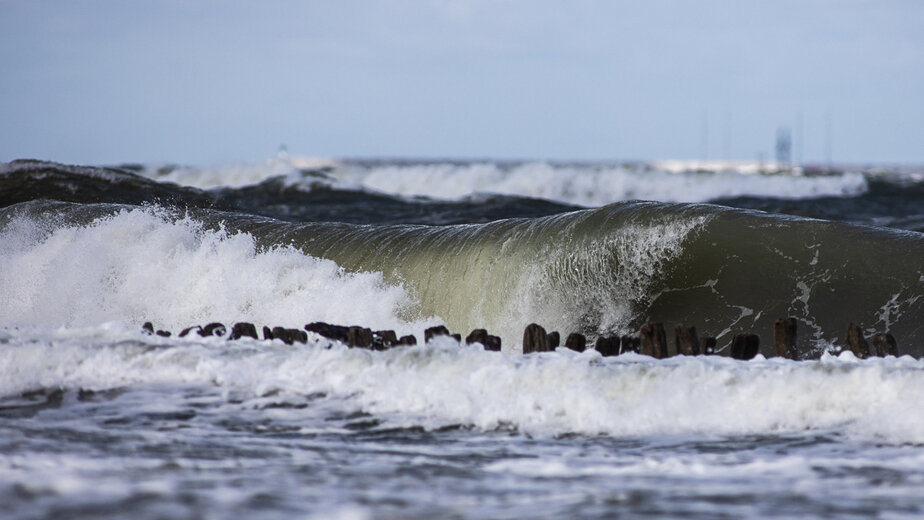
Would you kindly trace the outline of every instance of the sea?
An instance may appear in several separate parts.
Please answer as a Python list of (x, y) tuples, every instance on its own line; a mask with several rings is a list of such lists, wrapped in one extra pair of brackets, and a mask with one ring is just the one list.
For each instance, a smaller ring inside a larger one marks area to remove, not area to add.
[[(20, 519), (376, 519), (715, 518), (923, 518), (924, 499), (924, 166), (801, 166), (739, 162), (590, 162), (309, 158), (282, 153), (263, 161), (207, 166), (164, 164), (67, 165), (35, 159), (0, 163), (0, 517)], [(673, 353), (675, 326), (692, 326), (717, 342), (711, 355), (652, 357), (628, 349), (606, 356), (593, 347), (597, 338), (637, 334), (645, 323), (662, 323)], [(417, 345), (362, 349), (304, 330), (313, 321), (414, 335)], [(583, 334), (589, 348), (523, 353), (524, 328), (532, 322), (565, 336)], [(845, 343), (850, 323), (868, 338), (891, 333), (899, 355), (858, 354)], [(303, 330), (303, 341), (227, 336), (233, 323)], [(776, 356), (774, 325), (787, 316), (797, 320), (797, 356)], [(740, 333), (759, 336), (759, 353), (750, 360), (734, 359), (730, 345)], [(502, 339), (501, 352), (464, 339), (478, 327)], [(218, 335), (180, 334), (183, 329), (217, 322), (226, 326)], [(438, 335), (425, 342), (424, 330), (441, 324), (462, 338)]]

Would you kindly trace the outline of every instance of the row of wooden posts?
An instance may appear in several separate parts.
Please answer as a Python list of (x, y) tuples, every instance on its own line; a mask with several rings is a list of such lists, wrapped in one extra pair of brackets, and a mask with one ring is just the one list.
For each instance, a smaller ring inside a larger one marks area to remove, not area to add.
[[(717, 342), (715, 337), (699, 337), (695, 326), (676, 325), (674, 332), (674, 348), (672, 354), (668, 348), (668, 340), (663, 323), (650, 322), (643, 325), (636, 335), (600, 336), (592, 347), (604, 356), (614, 356), (622, 353), (633, 352), (661, 359), (676, 355), (715, 355)], [(335, 325), (322, 322), (313, 322), (300, 329), (280, 327), (262, 327), (263, 339), (268, 340), (278, 339), (288, 344), (308, 342), (307, 332), (312, 332), (327, 338), (343, 342), (351, 347), (383, 350), (399, 346), (417, 345), (417, 338), (412, 335), (398, 337), (393, 330), (372, 330), (364, 327)], [(877, 333), (870, 338), (874, 350), (870, 349), (869, 343), (858, 326), (850, 322), (847, 329), (844, 348), (851, 351), (858, 357), (899, 355), (895, 337), (887, 333)], [(252, 323), (240, 322), (234, 324), (229, 332), (223, 324), (215, 323), (183, 329), (177, 336), (182, 337), (195, 333), (200, 336), (216, 336), (234, 340), (246, 337), (259, 340), (257, 328)], [(775, 355), (792, 359), (801, 358), (797, 348), (797, 319), (790, 317), (776, 320), (774, 326), (774, 341)], [(561, 337), (558, 331), (547, 332), (541, 325), (531, 323), (524, 330), (522, 349), (523, 354), (552, 351), (561, 346)], [(746, 360), (754, 357), (760, 352), (760, 338), (757, 334), (744, 333), (733, 336), (729, 353), (732, 358)], [(467, 344), (481, 343), (488, 351), (501, 351), (501, 337), (488, 334), (487, 329), (475, 329), (464, 339)], [(571, 333), (565, 340), (563, 347), (582, 352), (588, 348), (586, 337), (579, 333)], [(449, 336), (462, 343), (461, 334), (453, 334), (443, 325), (425, 329), (423, 341), (428, 342), (436, 336)], [(146, 322), (142, 328), (146, 333), (169, 337), (170, 331), (156, 330), (151, 322)]]
[[(717, 339), (711, 336), (699, 337), (695, 326), (676, 325), (674, 332), (674, 349), (672, 353), (668, 349), (667, 335), (663, 323), (650, 322), (643, 325), (636, 335), (608, 336), (599, 336), (593, 348), (606, 357), (628, 352), (634, 352), (660, 359), (676, 355), (710, 355), (716, 352)], [(876, 333), (870, 339), (875, 350), (870, 349), (869, 343), (858, 326), (850, 322), (847, 329), (844, 348), (851, 351), (858, 357), (899, 355), (895, 337), (887, 333)], [(801, 359), (797, 346), (797, 318), (789, 317), (776, 320), (774, 324), (774, 351), (776, 356), (792, 359)], [(533, 323), (525, 327), (523, 339), (523, 353), (550, 351), (559, 346), (560, 336), (558, 332), (547, 333), (540, 325)], [(730, 357), (742, 360), (753, 359), (760, 351), (760, 337), (752, 332), (733, 335), (729, 353)], [(573, 332), (567, 337), (564, 347), (581, 352), (587, 348), (585, 336)]]

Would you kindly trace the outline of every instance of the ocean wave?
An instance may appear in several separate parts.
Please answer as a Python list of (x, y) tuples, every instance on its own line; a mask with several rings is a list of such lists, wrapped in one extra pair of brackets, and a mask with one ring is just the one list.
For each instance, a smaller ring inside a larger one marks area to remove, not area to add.
[(868, 188), (864, 174), (857, 172), (843, 172), (812, 176), (781, 173), (756, 173), (734, 169), (668, 171), (646, 165), (556, 165), (544, 162), (513, 164), (483, 163), (446, 163), (395, 165), (386, 164), (364, 165), (360, 163), (344, 165), (333, 170), (332, 175), (380, 192), (406, 196), (422, 196), (456, 200), (479, 193), (492, 193), (544, 199), (587, 207), (595, 207), (626, 200), (655, 200), (667, 202), (705, 202), (713, 199), (746, 196), (756, 196), (797, 199), (827, 196), (853, 196), (864, 193)]
[(858, 440), (891, 443), (924, 443), (924, 421), (916, 409), (924, 394), (924, 362), (909, 357), (859, 360), (848, 354), (803, 362), (759, 358), (746, 363), (716, 356), (675, 358), (659, 361), (633, 354), (604, 359), (592, 350), (580, 354), (565, 350), (539, 355), (522, 356), (483, 351), (479, 346), (464, 347), (445, 337), (425, 345), (375, 353), (315, 339), (300, 347), (246, 341), (233, 346), (213, 340), (161, 340), (158, 347), (108, 331), (56, 332), (0, 352), (0, 394), (5, 397), (43, 388), (80, 389), (96, 391), (147, 385), (212, 386), (241, 406), (241, 414), (266, 402), (289, 402), (300, 408), (296, 424), (310, 429), (313, 420), (326, 421), (325, 417), (370, 413), (378, 428), (439, 428), (462, 425), (485, 431), (511, 429), (538, 437), (572, 434), (626, 437), (692, 435), (719, 436), (803, 434), (807, 431)]
[(406, 321), (397, 316), (411, 313), (417, 304), (399, 284), (387, 284), (380, 273), (346, 273), (332, 261), (306, 256), (288, 244), (259, 250), (253, 236), (220, 228), (208, 229), (187, 216), (153, 208), (115, 209), (102, 216), (97, 212), (84, 223), (54, 225), (55, 218), (13, 218), (0, 227), (0, 315), (5, 326), (82, 327), (112, 322), (133, 326), (148, 320), (173, 331), (204, 321), (252, 321), (280, 326), (301, 327), (310, 320), (323, 320), (410, 331), (435, 321)]
[[(231, 213), (197, 210), (172, 223), (122, 206), (65, 204), (36, 201), (1, 210), (0, 223), (6, 247), (4, 282), (23, 304), (10, 304), (9, 315), (31, 322), (26, 310), (46, 307), (29, 302), (36, 298), (65, 317), (68, 313), (124, 316), (135, 300), (151, 301), (130, 316), (137, 320), (152, 319), (160, 309), (195, 304), (195, 310), (172, 315), (169, 322), (236, 319), (268, 322), (278, 307), (301, 309), (296, 326), (315, 320), (337, 320), (377, 327), (435, 318), (461, 334), (482, 327), (502, 337), (506, 349), (517, 351), (524, 326), (533, 321), (563, 333), (580, 332), (590, 337), (635, 332), (647, 321), (698, 326), (699, 334), (717, 337), (722, 350), (738, 332), (754, 332), (765, 337), (762, 348), (769, 355), (774, 320), (790, 315), (799, 321), (799, 351), (816, 355), (840, 340), (849, 321), (858, 324), (866, 335), (886, 331), (897, 337), (901, 352), (920, 354), (924, 341), (924, 235), (773, 215), (707, 205), (627, 203), (533, 219), (509, 219), (490, 223), (451, 226), (355, 225), (340, 223), (291, 223)], [(321, 271), (330, 280), (338, 267), (362, 280), (354, 290), (329, 284), (310, 291), (311, 273)], [(22, 222), (59, 222), (49, 238), (31, 239)], [(136, 278), (107, 278), (111, 271), (130, 273), (136, 261), (141, 287), (118, 288)], [(363, 324), (368, 308), (381, 309), (380, 320)], [(106, 303), (97, 311), (78, 308), (96, 299)], [(333, 302), (344, 306), (341, 315), (324, 311)], [(286, 272), (300, 289), (292, 295)], [(252, 281), (242, 281), (235, 273), (252, 273)], [(111, 298), (135, 294), (125, 304)], [(361, 287), (381, 287), (364, 296)], [(293, 310), (279, 311), (290, 321)], [(72, 290), (84, 299), (68, 299)], [(184, 296), (185, 287), (197, 289)]]

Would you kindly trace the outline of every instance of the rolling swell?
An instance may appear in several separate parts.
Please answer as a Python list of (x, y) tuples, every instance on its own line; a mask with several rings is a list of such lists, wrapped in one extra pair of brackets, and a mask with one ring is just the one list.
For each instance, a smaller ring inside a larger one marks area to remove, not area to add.
[[(629, 202), (540, 218), (503, 220), (485, 224), (445, 226), (395, 225), (360, 225), (340, 223), (293, 223), (245, 215), (195, 209), (189, 214), (209, 226), (250, 233), (263, 248), (290, 244), (309, 255), (330, 259), (348, 271), (382, 272), (388, 281), (402, 283), (420, 304), (405, 310), (408, 320), (436, 314), (453, 330), (464, 331), (483, 326), (504, 336), (504, 345), (516, 346), (524, 324), (537, 321), (552, 329), (594, 335), (635, 331), (646, 320), (695, 324), (703, 334), (718, 336), (720, 350), (736, 332), (753, 331), (764, 336), (763, 353), (770, 354), (770, 333), (775, 318), (792, 315), (800, 320), (800, 351), (818, 350), (840, 339), (849, 320), (869, 332), (888, 331), (898, 338), (902, 352), (920, 355), (924, 331), (924, 238), (919, 234), (797, 218), (784, 217), (708, 205)], [(60, 220), (83, 223), (118, 210), (120, 206), (34, 202), (14, 206), (3, 213), (28, 213), (35, 217), (54, 214)]]
[(523, 324), (534, 321), (565, 332), (578, 331), (591, 335), (634, 332), (646, 321), (695, 324), (706, 334), (718, 336), (720, 349), (738, 332), (753, 331), (765, 336), (763, 351), (769, 355), (774, 319), (792, 315), (801, 322), (800, 351), (818, 350), (840, 339), (849, 320), (868, 332), (887, 331), (899, 338), (905, 352), (919, 353), (924, 334), (924, 240), (920, 234), (773, 215), (707, 205), (629, 202), (535, 219), (512, 219), (481, 225), (438, 227), (311, 224), (288, 225), (235, 223), (269, 243), (290, 243), (315, 256), (332, 259), (350, 271), (379, 271), (412, 289), (425, 311), (443, 317), (452, 330), (469, 330), (479, 325), (501, 332), (507, 344), (516, 343)]

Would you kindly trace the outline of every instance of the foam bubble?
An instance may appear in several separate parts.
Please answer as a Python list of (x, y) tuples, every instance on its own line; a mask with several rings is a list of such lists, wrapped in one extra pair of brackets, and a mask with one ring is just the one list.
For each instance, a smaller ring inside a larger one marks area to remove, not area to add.
[(207, 229), (188, 218), (176, 220), (156, 210), (136, 209), (98, 220), (88, 226), (71, 226), (50, 230), (36, 222), (22, 218), (0, 231), (0, 295), (0, 312), (6, 325), (56, 327), (93, 325), (116, 321), (136, 327), (149, 320), (169, 330), (212, 321), (250, 321), (260, 324), (300, 327), (309, 321), (319, 320), (415, 332), (434, 320), (405, 319), (398, 316), (415, 316), (416, 303), (401, 286), (384, 283), (381, 273), (346, 273), (331, 261), (309, 257), (288, 246), (259, 252), (252, 235)]

